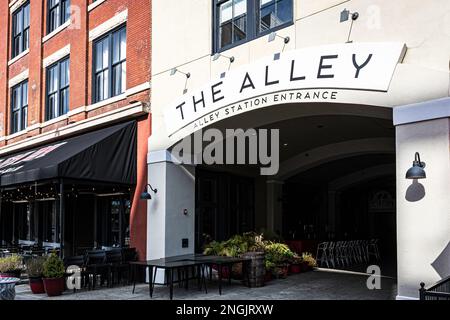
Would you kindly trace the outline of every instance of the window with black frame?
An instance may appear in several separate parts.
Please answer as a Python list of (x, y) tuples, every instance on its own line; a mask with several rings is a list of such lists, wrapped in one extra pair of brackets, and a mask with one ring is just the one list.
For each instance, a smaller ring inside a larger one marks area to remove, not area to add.
[(69, 109), (70, 79), (70, 58), (65, 58), (48, 67), (46, 75), (47, 79), (46, 120), (49, 120), (58, 117), (67, 113)]
[(31, 3), (27, 2), (24, 4), (13, 13), (12, 20), (12, 59), (29, 48), (30, 19), (30, 4)]
[(216, 52), (225, 50), (258, 37), (287, 26), (293, 22), (293, 0), (214, 0), (215, 9), (214, 13), (215, 19), (214, 47)]
[(94, 96), (94, 102), (98, 102), (121, 94), (125, 92), (126, 88), (126, 27), (124, 26), (109, 33), (94, 43)]
[(49, 34), (56, 29), (70, 19), (70, 0), (48, 0), (48, 21), (47, 26), (48, 24), (47, 30)]
[(292, 21), (292, 0), (259, 0), (258, 17), (258, 33), (264, 33), (270, 30), (289, 23)]
[(11, 133), (15, 133), (23, 130), (27, 128), (28, 114), (28, 80), (27, 80), (13, 87), (11, 91)]

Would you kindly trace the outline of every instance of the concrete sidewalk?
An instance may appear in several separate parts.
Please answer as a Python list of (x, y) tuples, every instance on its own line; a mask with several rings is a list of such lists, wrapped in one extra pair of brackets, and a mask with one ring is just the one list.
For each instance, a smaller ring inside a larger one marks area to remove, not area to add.
[[(217, 281), (207, 282), (208, 291), (206, 295), (204, 291), (198, 291), (193, 282), (189, 290), (174, 285), (174, 299), (184, 300), (188, 299), (199, 300), (317, 300), (388, 300), (395, 299), (397, 288), (395, 279), (389, 278), (381, 278), (381, 290), (369, 290), (366, 285), (367, 276), (363, 275), (319, 269), (311, 272), (290, 276), (286, 279), (277, 279), (269, 282), (263, 287), (250, 289), (235, 281), (230, 285), (224, 282), (222, 295), (219, 295)], [(28, 285), (19, 285), (16, 289), (16, 300), (140, 300), (150, 300), (148, 286), (140, 283), (136, 288), (135, 294), (132, 294), (132, 286), (109, 288), (102, 288), (91, 291), (84, 290), (74, 293), (67, 291), (62, 296), (50, 298), (45, 295), (32, 295)], [(154, 300), (169, 300), (169, 294), (168, 287), (157, 286), (153, 296)]]

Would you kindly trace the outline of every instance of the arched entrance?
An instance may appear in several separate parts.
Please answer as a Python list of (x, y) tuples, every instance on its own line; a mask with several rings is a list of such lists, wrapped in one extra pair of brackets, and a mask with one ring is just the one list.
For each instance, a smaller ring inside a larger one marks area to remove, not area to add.
[[(278, 114), (270, 107), (260, 110), (257, 116), (251, 113), (219, 122), (210, 126), (223, 132), (227, 129), (256, 128), (257, 136), (261, 129), (279, 131), (279, 168), (276, 175), (262, 176), (258, 165), (200, 164), (196, 166), (195, 236), (196, 250), (200, 252), (203, 244), (211, 239), (224, 240), (235, 234), (250, 231), (263, 232), (269, 237), (278, 236), (284, 239), (308, 244), (308, 251), (316, 251), (317, 242), (326, 241), (380, 239), (380, 250), (388, 263), (384, 269), (390, 275), (395, 276), (395, 241), (395, 135), (389, 109), (370, 106), (338, 105), (321, 104), (321, 114), (315, 110), (313, 105), (291, 105), (283, 107), (283, 111)], [(222, 145), (226, 154), (226, 145), (236, 137), (227, 137)], [(249, 155), (251, 138), (248, 136), (245, 152)], [(389, 201), (377, 200), (379, 196), (389, 197)], [(203, 150), (212, 143), (203, 141)], [(366, 271), (360, 265), (358, 271)]]

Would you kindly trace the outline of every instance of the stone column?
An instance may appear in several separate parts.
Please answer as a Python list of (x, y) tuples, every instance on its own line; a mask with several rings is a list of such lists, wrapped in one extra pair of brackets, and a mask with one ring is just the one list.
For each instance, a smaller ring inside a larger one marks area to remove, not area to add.
[[(427, 102), (394, 108), (394, 123), (396, 127), (397, 161), (396, 167), (397, 173), (397, 219), (398, 299), (415, 299), (419, 297), (418, 291), (420, 282), (430, 285), (444, 277), (450, 275), (450, 145), (450, 98), (446, 98)], [(422, 161), (426, 163), (426, 179), (410, 180), (405, 178), (406, 171), (412, 166), (415, 152), (419, 152)]]

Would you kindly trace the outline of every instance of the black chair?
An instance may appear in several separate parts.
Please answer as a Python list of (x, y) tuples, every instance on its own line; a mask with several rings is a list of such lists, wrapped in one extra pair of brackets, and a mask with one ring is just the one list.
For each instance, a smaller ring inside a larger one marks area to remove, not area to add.
[(89, 277), (89, 289), (95, 288), (98, 278), (96, 277), (100, 276), (101, 284), (102, 285), (106, 279), (109, 283), (109, 275), (108, 277), (109, 270), (109, 266), (106, 262), (106, 252), (103, 250), (91, 250), (86, 252), (86, 271)]
[[(64, 264), (66, 271), (69, 266), (76, 266), (80, 268), (81, 283), (81, 287), (85, 287), (88, 282), (89, 274), (86, 272), (85, 261), (86, 256), (83, 255), (80, 255), (76, 256), (68, 257), (64, 258)], [(73, 290), (75, 294), (76, 290), (75, 286), (74, 285), (74, 289)]]
[(108, 250), (105, 250), (106, 256), (106, 263), (108, 264), (109, 268), (108, 275), (109, 285), (112, 287), (114, 284), (115, 277), (117, 274), (117, 279), (119, 284), (120, 283), (121, 277), (122, 255), (122, 250), (119, 248), (112, 248)]
[(131, 285), (131, 267), (130, 262), (139, 260), (138, 259), (138, 254), (136, 248), (122, 248), (122, 261), (120, 266), (119, 266), (121, 278), (125, 272), (126, 275), (127, 283)]

